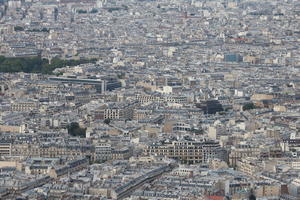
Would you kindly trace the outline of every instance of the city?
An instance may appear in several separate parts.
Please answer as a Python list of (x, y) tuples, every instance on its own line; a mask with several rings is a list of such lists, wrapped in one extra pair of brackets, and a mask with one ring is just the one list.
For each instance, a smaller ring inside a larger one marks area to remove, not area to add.
[(37, 200), (51, 199), (56, 200), (109, 200), (253, 200), (300, 200), (300, 2), (296, 0), (65, 0), (0, 0), (0, 199)]

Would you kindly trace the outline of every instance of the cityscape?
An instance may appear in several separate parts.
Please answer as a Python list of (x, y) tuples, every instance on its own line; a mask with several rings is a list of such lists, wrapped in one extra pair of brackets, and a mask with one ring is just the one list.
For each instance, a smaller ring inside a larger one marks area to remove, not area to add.
[(0, 0), (0, 199), (9, 200), (221, 200), (300, 200), (300, 0), (70, 0)]

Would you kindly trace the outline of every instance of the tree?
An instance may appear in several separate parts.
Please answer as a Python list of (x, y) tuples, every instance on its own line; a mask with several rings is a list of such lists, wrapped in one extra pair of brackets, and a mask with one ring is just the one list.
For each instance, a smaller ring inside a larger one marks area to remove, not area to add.
[(94, 8), (89, 12), (92, 13), (97, 13), (99, 11), (95, 8)]
[(251, 200), (256, 200), (256, 195), (255, 197), (254, 192), (252, 188), (250, 191), (250, 194), (248, 199)]
[(72, 122), (72, 123), (68, 125), (67, 130), (68, 128), (68, 134), (76, 137), (80, 137), (84, 138), (86, 135), (86, 128), (81, 128), (77, 122)]
[(48, 63), (50, 62), (46, 59), (42, 59), (41, 57), (34, 57), (12, 58), (8, 58), (1, 56), (0, 57), (0, 72), (18, 72), (35, 73), (52, 74), (52, 71), (57, 68), (60, 68), (68, 66), (75, 66), (80, 64), (89, 63), (95, 63), (96, 59), (91, 59), (71, 60), (63, 60), (56, 58), (52, 59), (51, 64)]
[(249, 196), (249, 200), (256, 200), (256, 198), (254, 194), (252, 194)]
[(15, 26), (14, 29), (14, 31), (24, 31), (24, 28), (20, 26)]
[(104, 123), (109, 125), (111, 120), (108, 118), (104, 120)]
[(256, 108), (254, 104), (255, 103), (250, 102), (252, 103), (248, 103), (243, 106), (243, 111), (254, 109)]
[(49, 29), (45, 28), (43, 28), (42, 27), (41, 32), (49, 32)]
[(79, 9), (81, 10), (77, 10), (77, 13), (82, 14), (86, 14), (88, 12), (85, 10)]

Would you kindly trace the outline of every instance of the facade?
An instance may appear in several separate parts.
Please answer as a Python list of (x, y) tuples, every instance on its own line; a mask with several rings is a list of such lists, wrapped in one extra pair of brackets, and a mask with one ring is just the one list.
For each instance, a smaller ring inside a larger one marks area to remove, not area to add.
[(257, 184), (260, 185), (256, 187), (258, 187), (255, 191), (255, 196), (258, 198), (275, 198), (281, 194), (281, 186), (278, 184), (269, 184), (265, 183), (267, 184)]
[(0, 143), (0, 156), (11, 156), (12, 154), (12, 152), (11, 143), (7, 141), (8, 142), (3, 141), (1, 142)]
[(121, 83), (116, 80), (118, 79), (105, 77), (102, 79), (89, 79), (75, 78), (71, 78), (65, 77), (63, 78), (51, 77), (50, 76), (49, 81), (54, 82), (72, 84), (87, 85), (91, 85), (95, 87), (98, 93), (105, 93), (105, 91), (110, 91), (115, 89), (121, 87)]
[(97, 162), (103, 162), (109, 160), (113, 159), (112, 158), (112, 149), (111, 144), (110, 144), (106, 142), (100, 142), (102, 143), (97, 143), (97, 145), (95, 147), (94, 160)]
[(209, 161), (208, 160), (220, 157), (221, 153), (221, 148), (219, 144), (217, 142), (209, 141), (198, 142), (194, 141), (175, 141), (171, 142), (162, 144), (155, 144), (151, 145), (151, 144), (146, 147), (145, 152), (150, 155), (165, 156), (179, 161), (183, 163), (189, 164), (200, 163), (206, 163)]
[(130, 150), (128, 148), (124, 147), (125, 148), (120, 148), (112, 147), (112, 146), (109, 141), (104, 141), (100, 142), (97, 142), (96, 146), (95, 144), (95, 149), (93, 157), (93, 161), (99, 163), (111, 160), (125, 160), (129, 159), (132, 154)]
[(91, 157), (93, 149), (94, 148), (90, 145), (83, 145), (79, 146), (75, 145), (66, 145), (68, 146), (53, 144), (42, 145), (35, 143), (30, 144), (26, 143), (7, 143), (3, 144), (3, 155), (21, 156), (26, 157), (38, 157), (55, 158), (65, 156), (73, 157), (74, 158), (80, 156), (86, 156)]
[(229, 155), (229, 162), (230, 166), (235, 167), (237, 166), (237, 162), (241, 159), (245, 157), (254, 157), (258, 156), (260, 152), (258, 147), (246, 145), (241, 145), (237, 147), (239, 148), (235, 148), (231, 149), (231, 151)]
[(237, 161), (237, 170), (242, 172), (251, 176), (256, 176), (254, 175), (262, 170), (260, 167), (257, 159), (251, 159), (251, 157), (246, 157), (248, 158), (241, 158), (241, 159)]
[(237, 54), (225, 54), (224, 57), (224, 61), (227, 62), (241, 62), (243, 61), (243, 57), (241, 55)]
[(22, 164), (24, 165), (20, 167), (22, 171), (23, 168), (26, 174), (29, 174), (38, 175), (42, 174), (47, 175), (50, 171), (51, 168), (56, 165), (60, 164), (60, 159), (58, 158), (42, 158), (36, 157), (38, 158), (29, 158), (26, 163)]
[(143, 104), (151, 102), (161, 103), (160, 102), (172, 103), (183, 104), (188, 102), (189, 100), (190, 99), (186, 96), (180, 95), (173, 94), (175, 95), (167, 95), (163, 96), (159, 94), (155, 93), (151, 94), (137, 94), (135, 97), (135, 99), (139, 102)]
[(128, 120), (133, 119), (134, 115), (134, 108), (135, 108), (137, 104), (134, 102), (131, 103), (125, 104), (110, 104), (102, 106), (94, 111), (94, 118), (97, 119), (104, 120), (104, 119), (123, 120)]
[(300, 195), (300, 180), (297, 178), (295, 178), (290, 184), (288, 188), (289, 192), (289, 194), (290, 194), (294, 197), (298, 197), (299, 199)]
[(49, 171), (49, 176), (53, 178), (57, 178), (62, 176), (66, 174), (81, 170), (88, 166), (89, 162), (90, 161), (86, 158), (81, 158), (79, 159), (73, 160), (67, 163), (63, 167), (55, 168), (51, 168)]
[(36, 110), (38, 109), (38, 103), (36, 102), (14, 102), (11, 106), (11, 111), (16, 112), (24, 112)]

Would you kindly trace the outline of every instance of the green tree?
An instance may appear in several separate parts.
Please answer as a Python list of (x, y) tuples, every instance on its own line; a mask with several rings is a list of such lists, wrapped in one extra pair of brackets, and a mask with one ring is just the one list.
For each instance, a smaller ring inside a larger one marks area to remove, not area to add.
[(86, 14), (87, 12), (88, 11), (84, 10), (81, 9), (77, 11), (77, 13), (82, 14)]
[(0, 65), (4, 60), (5, 62), (5, 57), (4, 56), (0, 56)]
[(91, 59), (71, 60), (63, 60), (56, 58), (52, 59), (51, 63), (51, 65), (47, 59), (43, 59), (39, 57), (34, 57), (12, 58), (6, 58), (2, 56), (0, 56), (0, 72), (18, 72), (35, 73), (52, 74), (52, 71), (57, 68), (61, 68), (67, 66), (75, 66), (80, 64), (89, 63), (95, 63), (96, 59)]
[(250, 102), (252, 103), (248, 103), (243, 106), (243, 111), (254, 109), (256, 108), (254, 104), (255, 103)]
[(15, 26), (14, 29), (14, 31), (24, 31), (24, 28), (20, 26)]
[(97, 13), (99, 11), (95, 8), (94, 8), (89, 12), (92, 13)]
[(84, 138), (86, 135), (86, 128), (81, 128), (77, 122), (72, 122), (72, 123), (68, 125), (67, 130), (68, 130), (68, 134), (76, 137), (80, 137)]
[(104, 120), (104, 123), (109, 125), (111, 121), (109, 118), (108, 118)]

